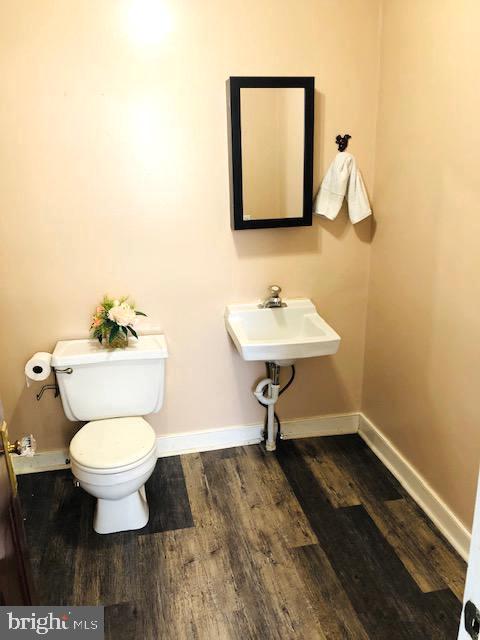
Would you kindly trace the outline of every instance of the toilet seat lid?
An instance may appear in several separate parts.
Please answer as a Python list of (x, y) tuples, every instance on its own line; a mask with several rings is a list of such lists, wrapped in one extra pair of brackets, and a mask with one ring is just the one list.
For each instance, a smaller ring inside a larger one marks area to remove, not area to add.
[(131, 464), (143, 458), (151, 451), (155, 444), (155, 434), (151, 426), (142, 417), (125, 417), (92, 421), (83, 426), (73, 438), (70, 444), (70, 457), (83, 466), (98, 469), (115, 468)]

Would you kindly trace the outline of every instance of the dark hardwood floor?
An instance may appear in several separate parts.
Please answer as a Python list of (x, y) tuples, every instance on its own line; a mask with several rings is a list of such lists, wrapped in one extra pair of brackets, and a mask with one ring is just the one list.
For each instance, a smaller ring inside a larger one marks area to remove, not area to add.
[(94, 498), (73, 487), (70, 472), (61, 471), (19, 476), (19, 484), (36, 584), (42, 604), (105, 604), (106, 638), (114, 640), (256, 639), (456, 640), (466, 565), (358, 436), (338, 436), (282, 442), (276, 454), (266, 454), (260, 445), (159, 459), (154, 474), (146, 486), (152, 518), (143, 530), (102, 536), (92, 529)]

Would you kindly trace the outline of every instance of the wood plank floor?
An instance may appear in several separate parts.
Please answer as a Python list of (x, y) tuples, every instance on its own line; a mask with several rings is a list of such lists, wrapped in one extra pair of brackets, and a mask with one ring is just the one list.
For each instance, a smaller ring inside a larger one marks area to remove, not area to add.
[(457, 635), (466, 565), (423, 513), (357, 435), (283, 441), (276, 454), (266, 454), (260, 445), (160, 459), (146, 489), (152, 514), (148, 525), (140, 531), (100, 536), (92, 530), (94, 499), (72, 484), (70, 472), (62, 471), (19, 476), (19, 484), (35, 578), (42, 604), (105, 604), (106, 638), (118, 640), (235, 640), (256, 639), (454, 640)]

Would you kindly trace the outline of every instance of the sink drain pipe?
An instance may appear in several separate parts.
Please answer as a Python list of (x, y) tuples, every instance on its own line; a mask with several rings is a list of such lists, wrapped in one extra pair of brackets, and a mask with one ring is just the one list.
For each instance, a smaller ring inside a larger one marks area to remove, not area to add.
[(268, 377), (260, 381), (255, 389), (254, 394), (258, 402), (267, 408), (267, 413), (265, 427), (266, 435), (266, 451), (274, 451), (276, 448), (276, 443), (280, 430), (280, 422), (275, 412), (275, 405), (279, 397), (292, 383), (295, 377), (295, 367), (291, 364), (292, 374), (286, 385), (280, 389), (279, 381), (280, 369), (280, 365), (273, 362), (267, 362), (266, 365)]

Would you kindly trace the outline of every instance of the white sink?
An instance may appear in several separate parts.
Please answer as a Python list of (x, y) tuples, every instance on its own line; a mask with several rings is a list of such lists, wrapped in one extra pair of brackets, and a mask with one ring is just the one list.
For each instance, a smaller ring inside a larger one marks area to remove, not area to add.
[(280, 308), (259, 308), (258, 304), (237, 304), (227, 306), (225, 314), (226, 328), (243, 359), (249, 361), (269, 361), (285, 364), (295, 359), (329, 355), (337, 352), (341, 338), (320, 316), (311, 300), (307, 299), (284, 300), (287, 306)]

